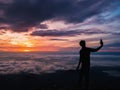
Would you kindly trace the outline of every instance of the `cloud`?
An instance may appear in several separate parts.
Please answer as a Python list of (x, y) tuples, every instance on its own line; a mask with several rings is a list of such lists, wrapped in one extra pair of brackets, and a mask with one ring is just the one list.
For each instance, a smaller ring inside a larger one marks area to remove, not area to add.
[(107, 45), (105, 46), (107, 47), (113, 47), (117, 48), (115, 49), (120, 48), (120, 42), (113, 42), (115, 43), (111, 43)]
[(49, 40), (56, 41), (70, 41), (67, 39), (59, 39), (53, 38)]
[(13, 0), (0, 0), (0, 3), (7, 4), (12, 3)]
[[(64, 55), (61, 57), (62, 56), (56, 53), (55, 54), (54, 52), (52, 57), (50, 56), (48, 55), (50, 54), (46, 54), (48, 58), (45, 58), (47, 57), (42, 55), (42, 57), (38, 54), (39, 55), (35, 54), (32, 54), (32, 57), (31, 54), (20, 54), (16, 55), (12, 54), (8, 55), (9, 54), (2, 55), (0, 59), (1, 63), (0, 61), (0, 74), (11, 74), (26, 73), (40, 74), (43, 73), (53, 72), (57, 70), (69, 70), (75, 68), (77, 61), (78, 60), (74, 60), (78, 58), (73, 59), (73, 57), (71, 57), (68, 55), (69, 56), (64, 56)], [(54, 54), (58, 55), (56, 56), (54, 56)], [(10, 58), (12, 59), (9, 59)], [(75, 63), (72, 63), (73, 62)]]
[(72, 30), (68, 31), (64, 30), (65, 31), (61, 30), (38, 30), (40, 31), (35, 31), (30, 35), (37, 36), (73, 36), (77, 35), (80, 31), (76, 30)]
[(0, 29), (4, 29), (5, 30), (10, 28), (5, 26), (4, 26), (0, 26)]
[(62, 36), (74, 36), (84, 34), (88, 35), (97, 34), (107, 34), (116, 35), (120, 35), (119, 31), (117, 34), (117, 32), (115, 33), (116, 32), (104, 31), (99, 29), (93, 28), (90, 29), (83, 29), (71, 30), (67, 31), (69, 30), (41, 30), (32, 32), (31, 35), (36, 36), (44, 36), (42, 37), (47, 36), (55, 36), (53, 37)]
[[(4, 17), (1, 17), (0, 19), (0, 23), (4, 23), (9, 25), (11, 26), (10, 28), (17, 32), (23, 31), (27, 31), (29, 28), (37, 26), (42, 22), (48, 20), (63, 20), (69, 23), (77, 23), (81, 22), (90, 17), (100, 13), (103, 8), (104, 8), (111, 3), (112, 0), (107, 1), (105, 0), (99, 0), (101, 1), (95, 0), (60, 0), (25, 0), (7, 0), (6, 3), (2, 0), (1, 1), (3, 2), (0, 2), (0, 9), (2, 9), (4, 13), (3, 14)], [(9, 2), (12, 1), (12, 3)]]
[(35, 27), (37, 28), (44, 29), (48, 29), (48, 26), (45, 24), (41, 24)]

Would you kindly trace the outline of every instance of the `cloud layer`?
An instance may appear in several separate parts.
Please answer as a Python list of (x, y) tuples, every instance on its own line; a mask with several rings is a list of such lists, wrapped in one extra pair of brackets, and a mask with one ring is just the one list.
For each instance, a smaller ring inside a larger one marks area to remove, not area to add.
[[(0, 62), (0, 74), (10, 74), (27, 73), (38, 74), (45, 73), (54, 72), (58, 70), (75, 70), (77, 64), (79, 59), (79, 55), (73, 54), (67, 54), (63, 53), (63, 54), (56, 53), (50, 54), (51, 53), (46, 54), (38, 53), (3, 53), (5, 54), (1, 53), (0, 54), (1, 55)], [(109, 57), (102, 55), (103, 56), (93, 55), (92, 58), (91, 65), (94, 66), (109, 66), (113, 67), (120, 66), (120, 62), (119, 57), (120, 59), (119, 53), (117, 57), (113, 57), (114, 54), (112, 52), (112, 55), (109, 55)]]
[(101, 1), (95, 0), (33, 0), (6, 0), (8, 1), (1, 0), (0, 3), (0, 23), (9, 25), (9, 29), (10, 28), (15, 31), (21, 32), (23, 31), (27, 31), (29, 28), (34, 27), (38, 25), (42, 22), (48, 20), (63, 20), (69, 23), (77, 23), (81, 22), (90, 17), (100, 13), (107, 5), (110, 5), (112, 0), (99, 0)]
[(35, 31), (30, 35), (37, 36), (51, 36), (55, 37), (66, 36), (75, 36), (83, 34), (89, 35), (96, 34), (107, 34), (116, 35), (120, 35), (120, 33), (116, 33), (107, 31), (103, 31), (98, 29), (93, 29), (95, 28), (91, 29), (86, 29), (72, 30), (43, 30)]

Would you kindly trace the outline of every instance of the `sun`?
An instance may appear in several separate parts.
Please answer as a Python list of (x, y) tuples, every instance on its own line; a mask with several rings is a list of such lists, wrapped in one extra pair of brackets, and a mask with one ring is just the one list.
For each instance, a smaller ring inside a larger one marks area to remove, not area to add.
[(17, 46), (18, 50), (18, 51), (23, 52), (31, 52), (32, 51), (31, 48), (35, 46), (34, 45), (32, 41), (27, 39), (21, 39), (23, 40), (16, 41), (12, 41), (11, 44)]
[[(20, 52), (29, 52), (34, 50), (31, 50), (32, 47), (35, 47), (35, 40), (31, 36), (20, 33), (11, 33), (11, 32), (7, 33), (7, 36), (9, 36), (9, 43), (8, 44), (13, 48), (9, 50), (12, 50), (13, 49), (13, 51), (18, 51), (19, 52), (20, 51)], [(13, 49), (14, 48), (14, 49)]]
[(15, 38), (11, 39), (10, 44), (23, 47), (32, 47), (33, 46), (33, 42), (28, 38), (24, 38), (24, 37), (20, 39), (19, 38)]
[(11, 37), (11, 44), (23, 45), (27, 45), (30, 44), (31, 45), (32, 44), (31, 39), (32, 38), (28, 35), (26, 35), (22, 33), (11, 33), (9, 34)]
[(50, 37), (46, 37), (42, 38), (44, 37), (33, 36), (27, 33), (21, 33), (20, 31), (20, 33), (8, 31), (6, 31), (5, 34), (0, 36), (2, 40), (1, 43), (3, 43), (1, 46), (0, 51), (9, 52), (36, 52), (51, 51), (58, 51), (60, 47), (57, 45), (60, 45), (60, 42), (51, 41), (49, 38)]
[(26, 50), (23, 50), (23, 52), (30, 52), (32, 51), (28, 49), (24, 49)]

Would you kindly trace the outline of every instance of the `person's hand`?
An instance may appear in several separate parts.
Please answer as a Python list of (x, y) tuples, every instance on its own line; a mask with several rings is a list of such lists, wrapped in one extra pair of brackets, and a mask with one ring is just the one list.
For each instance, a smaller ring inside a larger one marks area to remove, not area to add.
[(103, 42), (101, 38), (100, 43), (100, 45), (103, 46)]

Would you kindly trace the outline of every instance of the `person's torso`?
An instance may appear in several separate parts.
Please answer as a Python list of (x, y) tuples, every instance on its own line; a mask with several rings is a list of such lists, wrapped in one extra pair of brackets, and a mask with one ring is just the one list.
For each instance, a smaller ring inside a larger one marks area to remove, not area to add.
[(80, 58), (82, 62), (82, 64), (90, 64), (90, 52), (89, 48), (82, 48), (80, 51)]

